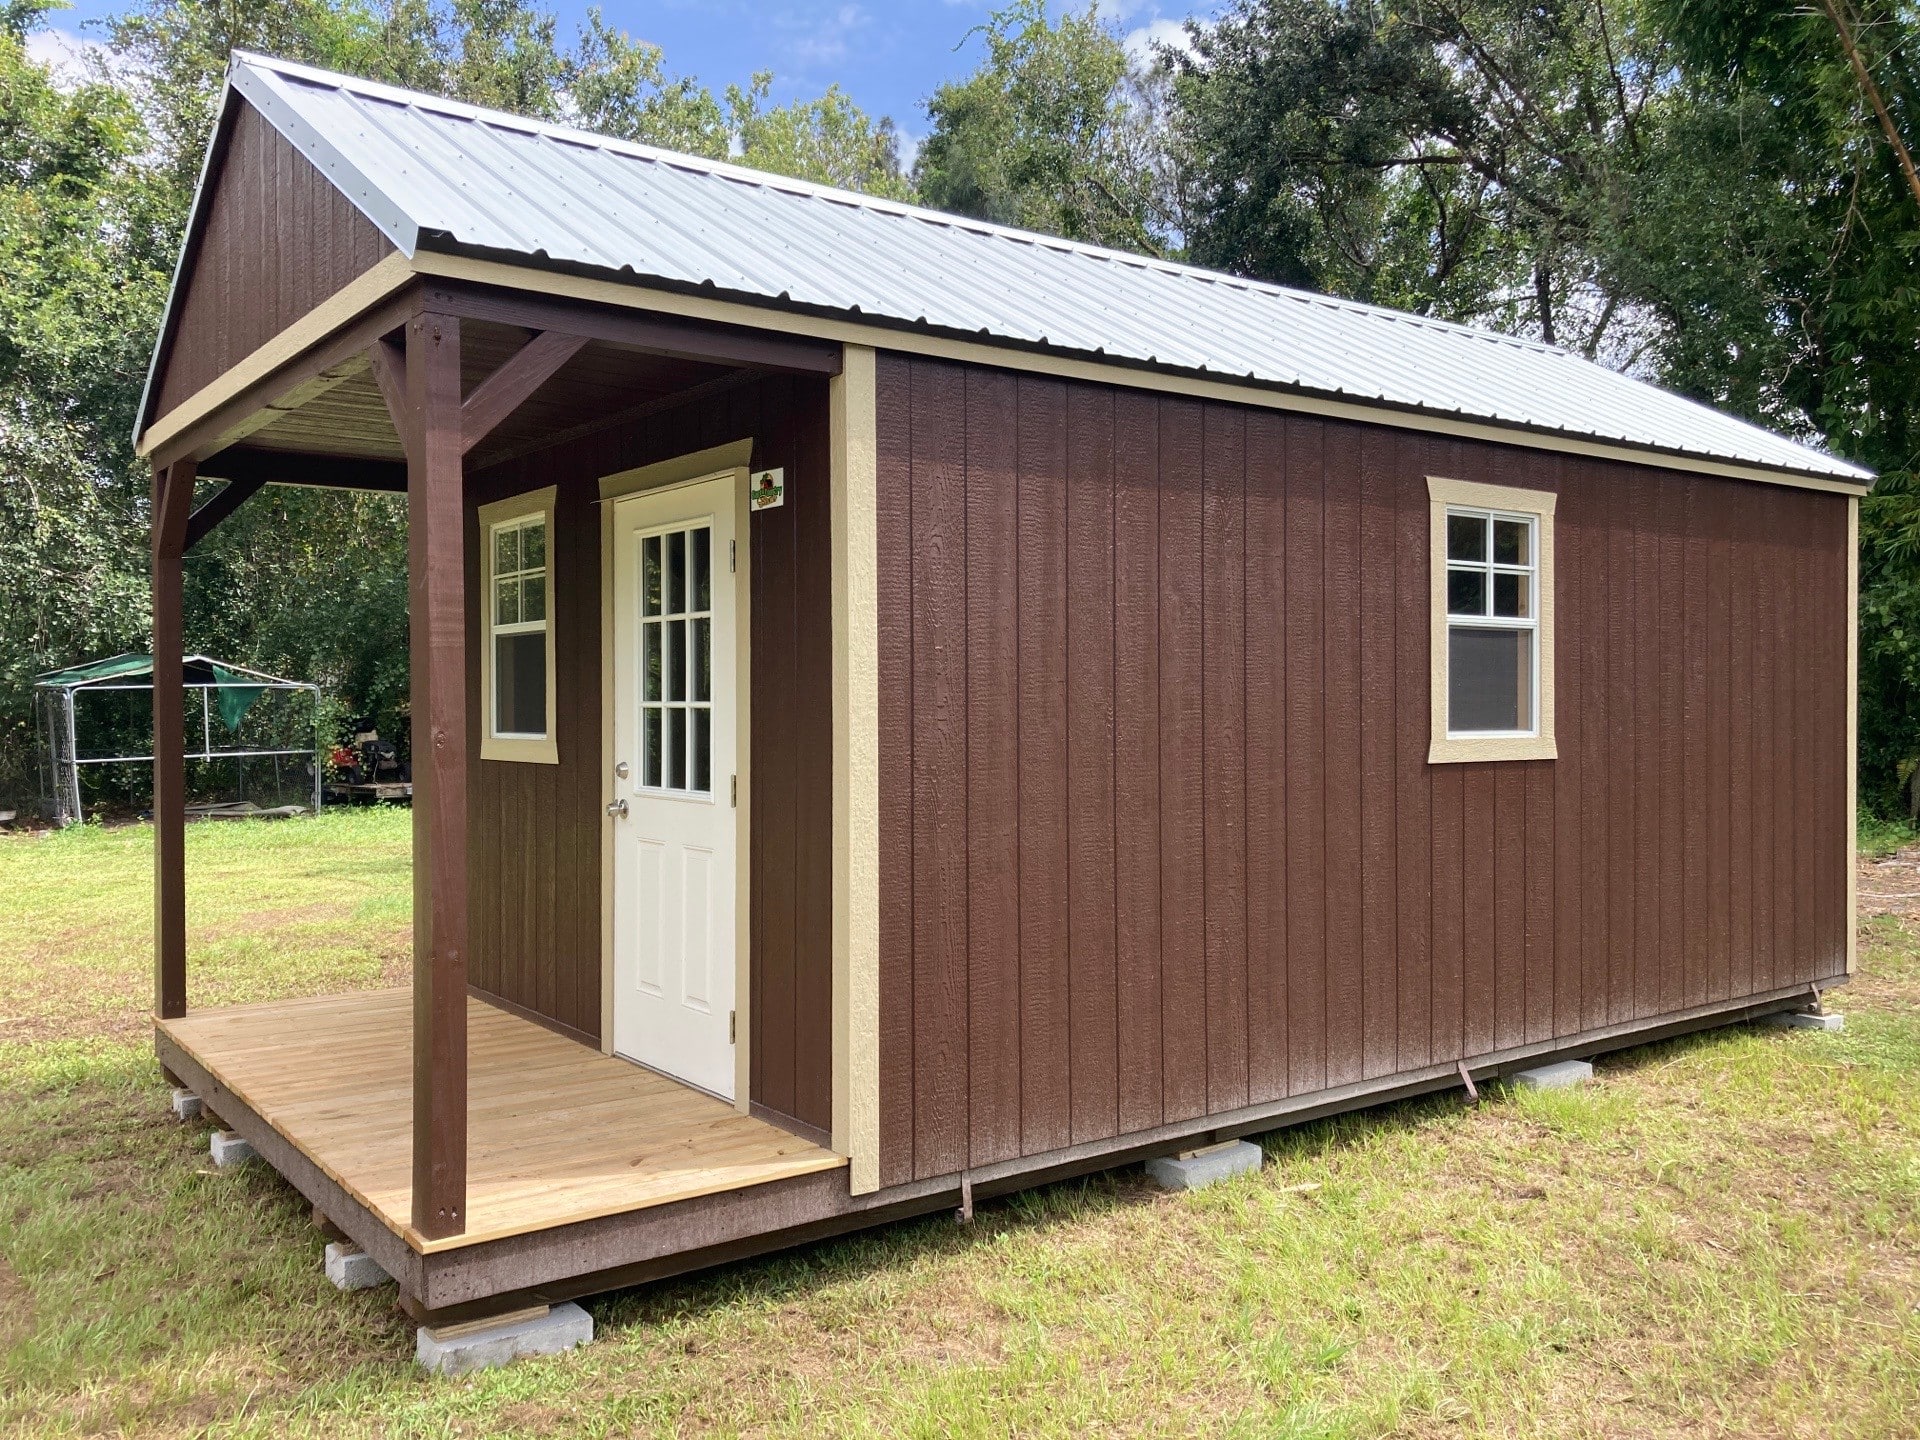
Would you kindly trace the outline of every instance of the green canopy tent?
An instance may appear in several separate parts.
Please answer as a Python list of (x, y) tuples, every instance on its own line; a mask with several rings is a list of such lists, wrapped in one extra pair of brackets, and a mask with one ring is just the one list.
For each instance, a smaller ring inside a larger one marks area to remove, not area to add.
[[(81, 754), (75, 701), (90, 693), (152, 691), (152, 657), (131, 652), (43, 674), (35, 680), (36, 714), (41, 734), (43, 798), (49, 819), (62, 826), (84, 818), (79, 778), (83, 765), (152, 764), (152, 753)], [(185, 759), (198, 760), (302, 757), (312, 761), (312, 806), (317, 812), (322, 800), (322, 759), (312, 743), (295, 746), (216, 744), (214, 715), (234, 737), (261, 696), (269, 692), (305, 693), (312, 698), (317, 719), (319, 686), (278, 677), (197, 654), (183, 659), (183, 682), (187, 691), (199, 690), (202, 703), (201, 750), (188, 749)]]

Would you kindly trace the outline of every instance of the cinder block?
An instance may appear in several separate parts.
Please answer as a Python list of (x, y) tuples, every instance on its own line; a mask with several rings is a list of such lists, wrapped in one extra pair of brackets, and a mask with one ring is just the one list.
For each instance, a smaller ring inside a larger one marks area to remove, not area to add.
[(204, 1104), (200, 1097), (190, 1090), (183, 1087), (175, 1087), (171, 1094), (171, 1111), (176, 1119), (184, 1122), (198, 1117), (204, 1112)]
[(375, 1288), (389, 1282), (391, 1278), (370, 1256), (351, 1243), (332, 1242), (326, 1245), (324, 1265), (327, 1279), (340, 1290), (347, 1291)]
[(1582, 1060), (1566, 1060), (1515, 1072), (1509, 1077), (1510, 1083), (1521, 1087), (1548, 1090), (1573, 1087), (1590, 1083), (1593, 1078), (1593, 1068), (1590, 1062)]
[(1812, 1013), (1796, 1011), (1769, 1013), (1762, 1022), (1779, 1028), (1810, 1029), (1828, 1032), (1838, 1032), (1844, 1030), (1844, 1015), (1836, 1013)]
[(1179, 1156), (1158, 1158), (1147, 1163), (1147, 1174), (1163, 1188), (1170, 1190), (1190, 1190), (1202, 1188), (1239, 1175), (1259, 1171), (1263, 1162), (1263, 1152), (1258, 1145), (1240, 1140)]
[(210, 1138), (210, 1149), (213, 1162), (219, 1168), (229, 1168), (243, 1164), (256, 1157), (256, 1152), (250, 1143), (233, 1131), (215, 1131)]
[(416, 1361), (429, 1372), (444, 1375), (457, 1375), (502, 1365), (525, 1356), (560, 1353), (593, 1340), (592, 1318), (577, 1304), (569, 1302), (538, 1311), (524, 1311), (495, 1320), (440, 1328), (419, 1327), (416, 1342)]

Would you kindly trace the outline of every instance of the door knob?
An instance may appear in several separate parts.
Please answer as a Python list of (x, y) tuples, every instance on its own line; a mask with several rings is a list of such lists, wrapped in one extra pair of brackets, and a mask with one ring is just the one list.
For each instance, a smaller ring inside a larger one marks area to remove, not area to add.
[(629, 802), (623, 797), (607, 804), (606, 813), (609, 817), (622, 818), (629, 814)]

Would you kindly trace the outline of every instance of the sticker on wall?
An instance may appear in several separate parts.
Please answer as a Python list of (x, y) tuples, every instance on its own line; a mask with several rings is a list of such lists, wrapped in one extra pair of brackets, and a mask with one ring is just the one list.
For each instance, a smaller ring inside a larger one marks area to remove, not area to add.
[(781, 467), (751, 473), (749, 490), (750, 508), (755, 511), (778, 507), (784, 504), (784, 471)]

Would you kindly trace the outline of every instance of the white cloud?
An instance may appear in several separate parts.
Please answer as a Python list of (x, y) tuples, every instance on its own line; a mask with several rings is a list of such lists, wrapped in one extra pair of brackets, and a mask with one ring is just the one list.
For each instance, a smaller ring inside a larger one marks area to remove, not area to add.
[(1147, 24), (1131, 30), (1124, 38), (1124, 46), (1129, 56), (1138, 63), (1148, 63), (1155, 59), (1155, 46), (1163, 46), (1187, 53), (1192, 51), (1191, 40), (1185, 29), (1184, 21), (1157, 16)]
[(79, 84), (86, 76), (90, 61), (107, 53), (109, 48), (101, 41), (84, 37), (69, 31), (50, 27), (33, 31), (27, 36), (26, 49), (29, 60), (50, 67), (58, 84), (69, 88)]
[(848, 38), (851, 33), (865, 24), (867, 17), (856, 4), (843, 4), (828, 17), (813, 27), (810, 33), (801, 36), (792, 43), (791, 54), (804, 66), (836, 62), (844, 59), (848, 51)]

